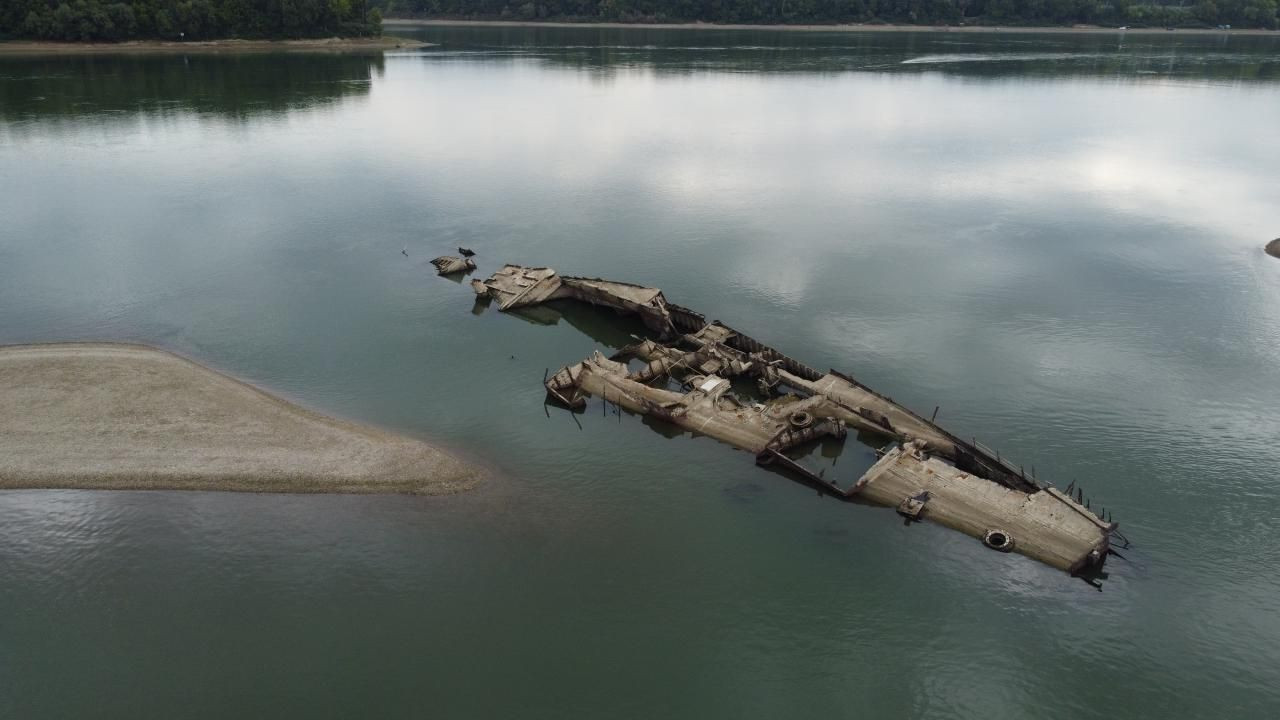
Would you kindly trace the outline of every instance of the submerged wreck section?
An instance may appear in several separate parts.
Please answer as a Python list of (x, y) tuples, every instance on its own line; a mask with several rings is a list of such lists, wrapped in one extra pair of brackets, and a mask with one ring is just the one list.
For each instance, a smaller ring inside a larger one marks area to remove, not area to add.
[(551, 268), (529, 268), (512, 265), (506, 265), (487, 280), (473, 280), (471, 284), (478, 295), (486, 295), (498, 303), (499, 311), (509, 311), (560, 299), (572, 299), (613, 309), (638, 316), (649, 329), (664, 336), (675, 331), (665, 300), (660, 290), (631, 284), (596, 279), (560, 276)]
[(851, 493), (871, 502), (896, 508), (898, 513), (911, 520), (929, 520), (980, 539), (989, 548), (1003, 552), (1015, 551), (1062, 570), (1074, 573), (1086, 568), (1101, 565), (1109, 548), (1109, 534), (1114, 528), (1056, 489), (1049, 487), (1030, 493), (1012, 489), (960, 470), (950, 463), (924, 452), (917, 442), (890, 449), (852, 488)]
[(476, 269), (476, 265), (470, 256), (463, 258), (452, 256), (442, 256), (432, 260), (431, 263), (436, 269), (438, 275), (443, 276), (452, 275), (466, 272)]
[(546, 381), (547, 391), (552, 398), (571, 408), (584, 407), (588, 395), (599, 397), (636, 413), (655, 416), (688, 430), (707, 435), (756, 454), (775, 453), (827, 436), (842, 438), (847, 433), (844, 424), (833, 418), (818, 418), (813, 412), (820, 403), (818, 399), (800, 400), (781, 399), (768, 403), (744, 404), (728, 393), (732, 384), (727, 379), (712, 375), (697, 375), (687, 379), (691, 388), (686, 394), (650, 386), (631, 377), (625, 364), (607, 359), (597, 351), (580, 363), (562, 369)]
[[(1076, 497), (1045, 484), (974, 440), (965, 441), (840, 371), (822, 372), (700, 313), (668, 302), (658, 288), (560, 275), (551, 269), (507, 265), (485, 281), (472, 280), (473, 290), (506, 311), (559, 300), (586, 302), (638, 317), (655, 337), (638, 339), (608, 359), (597, 350), (580, 362), (549, 373), (544, 383), (549, 400), (572, 409), (583, 409), (591, 396), (638, 414), (651, 415), (698, 434), (704, 434), (753, 454), (759, 465), (776, 465), (833, 498), (893, 507), (908, 522), (928, 520), (972, 536), (994, 551), (1015, 552), (1090, 580), (1099, 575), (1114, 538), (1127, 545), (1114, 522), (1093, 512), (1078, 490)], [(881, 445), (879, 461), (846, 488), (809, 470), (788, 455), (788, 451), (825, 438), (843, 439), (850, 428)], [(732, 378), (753, 379), (760, 399), (744, 398), (733, 391)]]

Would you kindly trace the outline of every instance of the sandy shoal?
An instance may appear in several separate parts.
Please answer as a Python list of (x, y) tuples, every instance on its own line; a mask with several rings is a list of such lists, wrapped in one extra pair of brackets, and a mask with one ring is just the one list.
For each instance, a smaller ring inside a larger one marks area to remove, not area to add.
[(481, 480), (482, 470), (418, 439), (320, 415), (176, 355), (143, 346), (114, 344), (53, 344), (0, 346), (0, 489), (37, 488), (216, 490), (261, 492), (445, 494), (468, 489)]

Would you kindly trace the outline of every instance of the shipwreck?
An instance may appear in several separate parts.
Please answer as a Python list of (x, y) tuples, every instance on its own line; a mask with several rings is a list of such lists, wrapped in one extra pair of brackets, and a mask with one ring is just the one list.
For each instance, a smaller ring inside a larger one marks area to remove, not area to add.
[[(1097, 584), (1108, 556), (1129, 545), (1107, 512), (1095, 513), (1074, 483), (1061, 491), (974, 440), (964, 440), (840, 371), (819, 371), (724, 324), (667, 300), (660, 289), (593, 278), (562, 276), (552, 269), (506, 265), (487, 279), (470, 281), (479, 298), (505, 312), (560, 301), (578, 301), (637, 317), (650, 332), (608, 358), (597, 350), (581, 361), (547, 373), (544, 382), (548, 401), (578, 411), (592, 398), (708, 436), (753, 454), (756, 464), (771, 465), (831, 497), (894, 508), (907, 522), (930, 521), (972, 536), (994, 551), (1018, 553)], [(790, 452), (826, 438), (841, 440), (851, 429), (874, 442), (879, 459), (859, 478), (843, 487), (804, 467)], [(734, 379), (755, 382), (750, 395), (735, 391)]]
[[(469, 272), (476, 269), (476, 264), (472, 257), (475, 254), (469, 250), (463, 257), (451, 256), (441, 256), (430, 261), (432, 265), (436, 268), (438, 275), (443, 276), (456, 275)], [(460, 252), (464, 248), (459, 248)]]

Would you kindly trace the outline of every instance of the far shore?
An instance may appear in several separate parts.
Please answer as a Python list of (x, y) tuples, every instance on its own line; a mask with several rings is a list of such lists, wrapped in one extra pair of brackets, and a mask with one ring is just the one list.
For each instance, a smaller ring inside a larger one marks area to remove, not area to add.
[(99, 343), (0, 346), (0, 489), (127, 489), (310, 493), (396, 493), (433, 495), (453, 493), (474, 487), (485, 474), (480, 468), (421, 440), (313, 412), (177, 355), (141, 345)]
[(122, 54), (138, 54), (235, 53), (300, 52), (309, 53), (322, 52), (345, 53), (376, 52), (424, 48), (432, 44), (410, 39), (391, 36), (382, 36), (375, 38), (330, 38), (287, 40), (252, 40), (230, 39), (199, 41), (132, 41), (116, 43), (23, 41), (0, 42), (0, 55)]
[(970, 33), (1082, 33), (1137, 34), (1254, 35), (1280, 37), (1280, 31), (1260, 29), (1239, 29), (1225, 30), (1202, 28), (1167, 30), (1163, 28), (1143, 28), (1125, 29), (1097, 26), (1053, 26), (1035, 27), (1013, 26), (979, 26), (975, 25), (955, 26), (873, 24), (743, 24), (675, 23), (566, 22), (384, 18), (383, 26), (477, 26), (632, 29), (715, 30), (765, 30), (807, 32), (947, 32)]

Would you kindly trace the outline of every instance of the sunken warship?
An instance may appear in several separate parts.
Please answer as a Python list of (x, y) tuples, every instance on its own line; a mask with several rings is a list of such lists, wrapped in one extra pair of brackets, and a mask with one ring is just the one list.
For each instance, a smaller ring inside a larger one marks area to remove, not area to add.
[[(549, 268), (506, 265), (487, 279), (470, 281), (477, 296), (504, 312), (565, 300), (605, 307), (638, 318), (651, 333), (608, 358), (597, 350), (581, 361), (547, 373), (544, 382), (548, 400), (570, 409), (583, 409), (592, 396), (633, 413), (652, 416), (698, 434), (706, 435), (753, 454), (756, 464), (772, 466), (832, 497), (894, 508), (907, 522), (930, 521), (969, 535), (994, 551), (1018, 553), (1098, 585), (1107, 556), (1129, 545), (1107, 513), (1095, 513), (1074, 483), (1061, 491), (974, 440), (964, 440), (841, 372), (821, 372), (701, 313), (668, 302), (660, 289), (593, 278), (564, 276)], [(843, 438), (851, 428), (879, 445), (878, 460), (855, 483), (842, 487), (793, 459), (788, 452), (826, 438)], [(755, 401), (732, 392), (731, 378), (754, 379), (764, 401)]]

